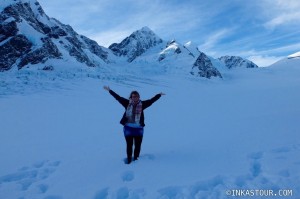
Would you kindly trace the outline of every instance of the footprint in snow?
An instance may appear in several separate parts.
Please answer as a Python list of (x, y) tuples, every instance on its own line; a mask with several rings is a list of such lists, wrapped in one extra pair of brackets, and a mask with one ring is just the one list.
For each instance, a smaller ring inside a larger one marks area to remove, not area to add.
[(283, 147), (280, 147), (272, 150), (272, 153), (286, 153), (291, 151), (291, 148), (287, 146)]
[(129, 191), (127, 187), (124, 187), (120, 188), (117, 192), (117, 199), (125, 199), (129, 198)]
[(140, 156), (140, 159), (143, 159), (154, 160), (155, 158), (156, 157), (152, 154), (144, 154)]
[(300, 165), (300, 161), (297, 161), (292, 164), (299, 165)]
[(248, 155), (248, 158), (254, 160), (258, 160), (262, 158), (263, 156), (263, 152), (254, 152), (256, 153), (252, 153)]
[(109, 192), (108, 194), (108, 192), (109, 188), (105, 188), (101, 190), (96, 193), (94, 199), (107, 199), (108, 197)]
[[(2, 176), (0, 176), (0, 185), (3, 184), (16, 184), (20, 186), (21, 191), (26, 191), (30, 189), (33, 185), (46, 179), (53, 173), (55, 172), (60, 163), (60, 161), (50, 162), (52, 161), (41, 161), (35, 163), (31, 166), (25, 166), (19, 169), (17, 172), (9, 174)], [(46, 193), (48, 189), (48, 185), (41, 183), (43, 184), (36, 185), (34, 189), (37, 189), (41, 194)]]
[(264, 152), (263, 152), (259, 151), (261, 152), (257, 152), (249, 154), (248, 157), (252, 162), (250, 166), (250, 171), (252, 176), (255, 177), (259, 176), (260, 175), (262, 171), (262, 167), (261, 162), (260, 162), (264, 155)]
[[(151, 154), (144, 154), (140, 156), (139, 159), (140, 160), (154, 160), (155, 158), (155, 156)], [(127, 158), (124, 158), (123, 161), (126, 165), (127, 163)], [(135, 163), (140, 161), (134, 161), (131, 163)]]
[(129, 182), (133, 180), (134, 178), (134, 172), (132, 171), (127, 171), (123, 173), (121, 177), (124, 182)]
[(61, 196), (51, 195), (44, 198), (45, 199), (62, 199), (62, 197)]
[(112, 189), (106, 188), (102, 189), (96, 193), (94, 198), (92, 199), (106, 199), (110, 198), (123, 199), (131, 198), (132, 199), (139, 199), (146, 198), (146, 193), (145, 189), (142, 188), (138, 189), (129, 189), (128, 187), (124, 186), (125, 187), (121, 187), (115, 190), (110, 190)]

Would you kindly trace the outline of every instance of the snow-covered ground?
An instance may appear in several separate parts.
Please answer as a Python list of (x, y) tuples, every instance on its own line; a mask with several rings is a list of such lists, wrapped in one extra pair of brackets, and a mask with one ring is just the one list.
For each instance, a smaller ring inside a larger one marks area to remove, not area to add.
[[(0, 199), (104, 199), (147, 198), (151, 199), (186, 198), (250, 198), (251, 193), (255, 193), (255, 198), (300, 198), (300, 104), (300, 68), (287, 66), (253, 69), (236, 69), (224, 75), (224, 79), (203, 79), (190, 76), (183, 77), (178, 75), (139, 77), (130, 76), (124, 77), (116, 75), (112, 78), (86, 78), (87, 75), (63, 75), (55, 78), (48, 74), (54, 73), (41, 71), (36, 74), (27, 76), (25, 72), (19, 72), (19, 78), (12, 77), (14, 72), (1, 74), (0, 117)], [(122, 127), (119, 123), (124, 110), (112, 96), (102, 88), (107, 85), (122, 96), (127, 97), (132, 90), (139, 90), (142, 99), (147, 99), (162, 91), (167, 94), (145, 111), (145, 131), (140, 160), (127, 165), (122, 161), (126, 155)], [(271, 189), (278, 196), (263, 197), (259, 195), (269, 193)], [(244, 196), (238, 197), (238, 190), (243, 190)], [(258, 192), (246, 192), (246, 190), (263, 190)], [(286, 194), (286, 197), (281, 197), (277, 194)]]

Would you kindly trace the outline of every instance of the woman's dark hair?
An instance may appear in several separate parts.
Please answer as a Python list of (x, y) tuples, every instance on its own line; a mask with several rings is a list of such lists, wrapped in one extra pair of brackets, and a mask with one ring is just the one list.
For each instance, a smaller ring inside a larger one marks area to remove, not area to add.
[(138, 95), (136, 96), (140, 97), (139, 93), (136, 91), (132, 91), (129, 98), (130, 100), (132, 97), (132, 95)]

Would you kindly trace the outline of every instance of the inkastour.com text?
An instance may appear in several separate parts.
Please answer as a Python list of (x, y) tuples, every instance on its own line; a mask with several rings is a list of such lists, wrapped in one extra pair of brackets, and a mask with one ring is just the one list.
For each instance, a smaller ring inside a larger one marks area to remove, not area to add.
[(249, 197), (258, 197), (256, 196), (263, 197), (273, 197), (271, 196), (278, 197), (292, 197), (293, 195), (293, 190), (289, 189), (274, 190), (268, 189), (230, 189), (226, 190), (226, 196), (239, 197), (244, 197), (242, 196)]

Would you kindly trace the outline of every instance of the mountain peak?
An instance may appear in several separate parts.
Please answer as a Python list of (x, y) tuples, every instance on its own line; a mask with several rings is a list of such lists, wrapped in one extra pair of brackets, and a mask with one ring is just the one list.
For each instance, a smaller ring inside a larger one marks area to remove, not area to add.
[(142, 34), (151, 35), (157, 37), (158, 37), (153, 30), (152, 30), (147, 26), (146, 26), (142, 27), (142, 28), (137, 30), (132, 33), (133, 34)]
[(2, 9), (0, 13), (0, 72), (3, 71), (9, 70), (13, 67), (20, 69), (26, 66), (35, 65), (40, 65), (36, 67), (41, 67), (47, 65), (53, 60), (65, 60), (76, 59), (77, 63), (82, 63), (88, 66), (97, 66), (108, 63), (108, 52), (104, 51), (96, 42), (77, 34), (70, 26), (62, 24), (57, 20), (49, 18), (45, 13), (37, 0), (2, 0), (0, 4), (0, 9)]
[(154, 32), (147, 26), (145, 26), (141, 28), (140, 31), (149, 32)]
[(111, 49), (115, 55), (122, 57), (126, 57), (128, 62), (132, 62), (134, 59), (142, 54), (147, 50), (163, 42), (163, 40), (156, 35), (151, 29), (146, 26), (142, 28), (141, 29), (134, 32), (128, 37), (127, 37), (120, 43), (115, 43), (109, 46), (109, 49)]
[(230, 56), (226, 55), (219, 58), (218, 59), (225, 64), (226, 67), (230, 69), (231, 68), (241, 67), (250, 68), (257, 68), (258, 66), (254, 63), (249, 60), (243, 58), (238, 56)]

